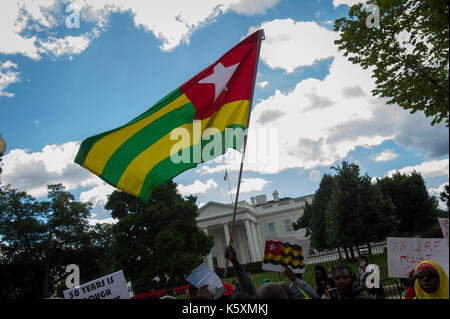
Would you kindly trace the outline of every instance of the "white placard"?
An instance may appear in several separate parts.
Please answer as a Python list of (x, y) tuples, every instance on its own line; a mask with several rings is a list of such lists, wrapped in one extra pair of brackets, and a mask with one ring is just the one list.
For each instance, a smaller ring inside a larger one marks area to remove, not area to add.
[(74, 288), (66, 290), (63, 293), (65, 299), (130, 299), (128, 289), (127, 283), (124, 276), (122, 269), (121, 271), (116, 272), (94, 280)]
[(389, 277), (407, 278), (410, 271), (414, 270), (418, 263), (425, 260), (430, 260), (436, 262), (445, 270), (448, 276), (449, 270), (449, 250), (448, 241), (443, 238), (403, 238), (387, 237), (387, 249), (388, 261)]
[(448, 242), (449, 238), (449, 218), (438, 218), (439, 223), (442, 231), (443, 233), (444, 238), (446, 238)]
[(262, 269), (272, 271), (284, 272), (285, 270), (284, 266), (270, 263), (270, 258), (267, 258), (269, 254), (276, 255), (278, 247), (283, 243), (288, 243), (292, 246), (295, 245), (299, 246), (302, 252), (303, 258), (303, 267), (299, 268), (289, 267), (296, 273), (304, 273), (306, 264), (305, 263), (308, 256), (309, 249), (310, 245), (310, 240), (306, 240), (293, 238), (284, 238), (271, 236), (267, 236), (266, 240), (264, 252), (264, 258), (262, 266)]

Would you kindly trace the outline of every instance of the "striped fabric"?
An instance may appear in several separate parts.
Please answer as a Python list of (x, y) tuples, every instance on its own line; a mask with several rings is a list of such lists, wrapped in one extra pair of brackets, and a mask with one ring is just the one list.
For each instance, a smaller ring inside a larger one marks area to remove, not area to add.
[(288, 242), (274, 241), (270, 240), (266, 240), (265, 247), (263, 263), (269, 263), (275, 265), (289, 266), (294, 269), (301, 269), (305, 268), (303, 248), (297, 245), (292, 245)]
[(76, 157), (75, 162), (95, 174), (114, 187), (136, 196), (147, 202), (153, 190), (158, 186), (185, 171), (226, 152), (227, 148), (241, 149), (243, 142), (243, 132), (247, 128), (250, 109), (250, 103), (253, 92), (258, 53), (263, 30), (259, 30), (246, 38), (226, 53), (221, 58), (162, 99), (142, 114), (131, 121), (115, 129), (90, 137), (83, 141)]

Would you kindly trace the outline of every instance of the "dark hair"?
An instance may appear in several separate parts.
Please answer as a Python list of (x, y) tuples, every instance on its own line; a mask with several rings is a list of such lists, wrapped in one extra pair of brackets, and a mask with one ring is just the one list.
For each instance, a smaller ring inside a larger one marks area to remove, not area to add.
[(349, 266), (345, 264), (340, 264), (342, 265), (339, 265), (335, 267), (335, 271), (346, 269), (349, 273), (351, 275), (352, 281), (354, 284), (356, 280), (356, 278), (353, 271)]
[[(323, 265), (317, 265), (314, 267), (314, 271), (319, 270), (321, 273), (323, 278), (321, 279), (324, 280), (327, 278), (327, 273)], [(319, 279), (315, 273), (316, 284), (317, 283)]]
[(335, 283), (333, 279), (329, 278), (328, 277), (325, 281), (325, 286), (329, 285), (333, 288), (335, 287)]
[(367, 263), (368, 260), (366, 256), (364, 255), (359, 256), (360, 259), (364, 259)]

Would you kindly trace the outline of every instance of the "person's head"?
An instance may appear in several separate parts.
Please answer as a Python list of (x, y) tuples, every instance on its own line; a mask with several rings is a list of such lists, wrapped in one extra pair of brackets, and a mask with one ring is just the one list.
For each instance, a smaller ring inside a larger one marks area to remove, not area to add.
[(361, 267), (364, 271), (367, 265), (368, 265), (367, 258), (366, 256), (362, 255), (363, 256), (359, 256), (359, 261), (360, 269)]
[(280, 281), (279, 283), (278, 281), (278, 285), (280, 285), (284, 290), (290, 299), (291, 297), (292, 299), (291, 292), (291, 291), (289, 283), (288, 283), (284, 281)]
[(335, 284), (334, 280), (330, 278), (328, 278), (327, 280), (326, 278), (325, 285), (325, 289), (328, 290), (332, 288), (335, 288), (336, 287)]
[(352, 269), (349, 266), (345, 265), (340, 265), (335, 267), (335, 272), (334, 281), (336, 286), (339, 290), (341, 294), (351, 294), (351, 293), (355, 279)]
[(328, 277), (330, 278), (334, 278), (334, 276), (335, 270), (333, 266), (328, 266), (327, 273)]
[(190, 299), (197, 299), (198, 287), (197, 289), (194, 285), (190, 284), (189, 284), (188, 288), (186, 292), (187, 292), (187, 298)]
[(323, 281), (327, 278), (327, 274), (325, 268), (321, 265), (317, 265), (314, 267), (316, 282), (321, 281)]
[(436, 292), (439, 288), (440, 282), (439, 273), (437, 269), (430, 263), (424, 262), (416, 268), (415, 277), (420, 287), (424, 292), (428, 294), (432, 294)]
[(257, 298), (260, 299), (289, 299), (289, 297), (281, 286), (275, 283), (271, 282), (267, 282), (260, 287), (257, 292)]

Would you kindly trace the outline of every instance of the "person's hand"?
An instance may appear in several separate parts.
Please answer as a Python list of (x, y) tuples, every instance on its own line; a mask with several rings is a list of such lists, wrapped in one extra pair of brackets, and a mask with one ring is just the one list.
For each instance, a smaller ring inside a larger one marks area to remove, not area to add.
[(227, 246), (225, 252), (225, 258), (229, 260), (233, 265), (234, 266), (240, 265), (239, 264), (239, 263), (236, 252), (232, 246), (230, 245), (231, 246)]
[(201, 286), (197, 294), (197, 299), (213, 299), (214, 297), (214, 295), (206, 288), (208, 288), (208, 284)]
[(284, 266), (285, 270), (283, 273), (293, 282), (295, 282), (297, 278), (295, 275), (295, 274), (291, 268)]

